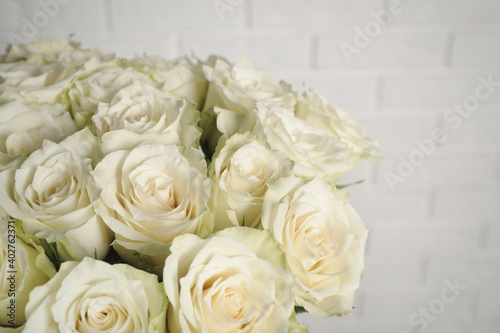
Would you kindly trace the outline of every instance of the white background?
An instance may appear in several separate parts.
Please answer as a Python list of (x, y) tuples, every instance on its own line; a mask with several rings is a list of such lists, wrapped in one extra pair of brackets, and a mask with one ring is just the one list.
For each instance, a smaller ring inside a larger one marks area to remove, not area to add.
[[(313, 332), (376, 332), (385, 333), (418, 332), (500, 332), (500, 95), (500, 0), (400, 0), (399, 13), (381, 17), (382, 25), (374, 19), (390, 5), (384, 0), (331, 1), (309, 0), (229, 0), (139, 1), (135, 0), (95, 1), (66, 0), (63, 5), (53, 1), (0, 0), (0, 46), (3, 50), (11, 37), (67, 37), (70, 32), (85, 47), (95, 47), (127, 57), (137, 53), (157, 54), (169, 58), (192, 52), (202, 58), (211, 53), (219, 53), (234, 61), (246, 55), (255, 65), (293, 84), (294, 89), (301, 89), (303, 81), (314, 87), (365, 125), (370, 136), (378, 140), (385, 158), (377, 165), (363, 164), (348, 175), (346, 181), (364, 179), (365, 183), (350, 188), (351, 200), (371, 231), (367, 247), (365, 275), (355, 301), (356, 309), (344, 318), (317, 319), (306, 315), (298, 318)], [(476, 88), (484, 93), (488, 87), (479, 88), (481, 77), (499, 83), (490, 87), (491, 93), (474, 107)], [(472, 111), (452, 122), (442, 117), (453, 107), (465, 104)], [(434, 129), (444, 129), (446, 139), (434, 147), (420, 148), (416, 142), (430, 142)], [(348, 60), (340, 45), (360, 46)], [(468, 287), (453, 294), (446, 281)], [(389, 174), (402, 176), (391, 188), (386, 178)], [(411, 170), (402, 170), (404, 161), (417, 165)], [(218, 13), (214, 5), (226, 4), (227, 11)], [(370, 36), (363, 38), (360, 32), (366, 29)]]

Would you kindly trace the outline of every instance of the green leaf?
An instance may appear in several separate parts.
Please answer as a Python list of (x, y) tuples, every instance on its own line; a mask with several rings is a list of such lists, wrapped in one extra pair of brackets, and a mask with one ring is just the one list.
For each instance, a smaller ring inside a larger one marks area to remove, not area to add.
[(307, 313), (307, 311), (304, 307), (300, 306), (295, 306), (295, 313)]
[(48, 243), (46, 239), (40, 238), (41, 245), (45, 252), (47, 256), (50, 260), (54, 266), (57, 271), (58, 271), (62, 260), (61, 259), (57, 248), (57, 244), (56, 242)]
[(36, 266), (46, 274), (47, 276), (52, 277), (57, 273), (57, 271), (53, 263), (47, 255), (47, 251), (41, 246), (41, 242), (39, 238), (34, 236), (30, 236), (25, 234), (24, 229), (22, 225), (22, 221), (17, 219), (12, 219), (15, 221), (16, 235), (20, 240), (24, 242), (30, 246), (38, 252), (36, 259)]
[(157, 267), (152, 266), (146, 261), (147, 255), (144, 254), (139, 252), (135, 251), (133, 255), (134, 257), (136, 267), (140, 269), (149, 273), (157, 275), (160, 277), (162, 274), (163, 267), (161, 266), (155, 266)]
[(125, 263), (125, 262), (119, 255), (113, 247), (110, 247), (110, 249), (108, 253), (104, 259), (104, 261), (110, 264), (114, 264)]

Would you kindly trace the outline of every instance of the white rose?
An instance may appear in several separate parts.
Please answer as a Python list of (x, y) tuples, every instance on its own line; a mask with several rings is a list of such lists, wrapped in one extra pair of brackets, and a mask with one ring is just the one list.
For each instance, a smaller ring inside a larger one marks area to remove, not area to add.
[(9, 215), (22, 221), (26, 234), (57, 243), (59, 252), (63, 260), (79, 260), (86, 256), (104, 258), (108, 251), (112, 238), (112, 234), (96, 214), (92, 206), (99, 196), (99, 189), (91, 180), (90, 172), (99, 152), (98, 140), (87, 130), (83, 130), (70, 136), (58, 144), (45, 140), (41, 148), (30, 155), (21, 165), (18, 169), (11, 168), (0, 173), (0, 202)]
[(49, 274), (39, 264), (39, 253), (20, 239), (16, 237), (16, 229), (14, 221), (9, 221), (9, 218), (5, 211), (0, 207), (0, 309), (0, 326), (18, 326), (24, 324), (25, 320), (25, 307), (28, 301), (29, 294), (35, 287), (43, 284), (49, 280)]
[(147, 256), (145, 260), (154, 267), (162, 266), (169, 251), (170, 243), (179, 234), (192, 233), (207, 237), (214, 227), (205, 223), (208, 199), (210, 194), (211, 180), (206, 176), (207, 166), (200, 151), (194, 148), (174, 146), (176, 145), (154, 144), (146, 144), (130, 150), (120, 150), (112, 152), (105, 156), (92, 173), (97, 184), (103, 188), (96, 210), (103, 220), (115, 233), (115, 240), (113, 246), (123, 259), (132, 264), (136, 264), (134, 252), (138, 252)]
[(40, 104), (53, 104), (61, 102), (63, 93), (69, 87), (77, 72), (73, 69), (65, 67), (62, 63), (57, 62), (49, 64), (41, 65), (36, 63), (19, 62), (15, 63), (6, 63), (0, 64), (0, 104), (16, 99), (26, 102), (34, 102)]
[(191, 99), (199, 109), (202, 106), (205, 98), (207, 87), (207, 81), (204, 76), (200, 65), (196, 65), (186, 56), (177, 58), (170, 60), (166, 60), (160, 57), (144, 55), (137, 56), (130, 61), (129, 65), (151, 76), (154, 80), (163, 84), (163, 91), (170, 92)]
[(313, 315), (323, 317), (335, 315), (344, 315), (352, 309), (354, 294), (359, 285), (362, 271), (364, 267), (364, 252), (368, 232), (358, 214), (348, 202), (346, 193), (329, 187), (319, 177), (307, 182), (299, 178), (291, 177), (281, 179), (270, 187), (264, 199), (262, 217), (262, 226), (271, 232), (285, 253), (289, 268), (296, 278), (295, 295), (296, 302)]
[[(203, 66), (203, 70), (209, 82), (209, 86), (201, 117), (202, 117), (201, 125), (204, 129), (203, 142), (209, 142), (207, 150), (213, 150), (221, 133), (216, 133), (213, 108), (217, 107), (229, 110), (236, 114), (245, 116), (247, 112), (255, 108), (257, 103), (265, 105), (276, 105), (293, 111), (295, 103), (295, 99), (290, 86), (283, 82), (277, 82), (268, 72), (256, 69), (247, 59), (243, 59), (232, 65), (222, 58), (212, 57), (207, 64)], [(228, 132), (221, 132), (228, 137), (233, 133), (242, 132), (237, 128), (232, 127), (227, 129)]]
[(54, 62), (53, 60), (46, 60), (46, 58), (51, 59), (57, 58), (58, 54), (62, 52), (74, 52), (78, 47), (79, 44), (67, 39), (37, 39), (37, 40), (24, 44), (13, 44), (9, 45), (2, 61), (6, 63), (11, 63), (23, 61), (32, 62), (36, 62), (43, 64)]
[(99, 103), (97, 113), (92, 116), (92, 128), (100, 138), (104, 133), (120, 129), (125, 129), (134, 133), (143, 135), (158, 134), (163, 137), (162, 142), (167, 142), (185, 146), (196, 146), (201, 133), (197, 126), (199, 119), (199, 113), (190, 102), (185, 99), (181, 100), (173, 98), (160, 90), (143, 82), (139, 81), (125, 87), (117, 92), (109, 103)]
[(115, 59), (115, 54), (105, 54), (102, 50), (98, 49), (79, 49), (72, 51), (62, 52), (57, 55), (57, 61), (62, 62), (65, 66), (77, 69), (84, 69), (87, 65), (92, 63), (103, 64), (108, 64), (112, 63)]
[(201, 239), (194, 235), (185, 235), (175, 238), (172, 247), (172, 253), (166, 260), (163, 274), (165, 290), (170, 302), (168, 314), (168, 328), (170, 333), (186, 332), (287, 332), (290, 325), (289, 319), (293, 314), (294, 303), (292, 289), (294, 284), (293, 276), (285, 271), (285, 263), (283, 255), (278, 245), (267, 231), (240, 227), (224, 229), (207, 239)]
[(291, 90), (290, 86), (283, 82), (277, 82), (268, 72), (257, 69), (246, 59), (242, 59), (232, 65), (222, 58), (209, 59), (209, 61), (214, 61), (213, 65), (204, 65), (203, 70), (209, 82), (209, 87), (206, 100), (204, 107), (204, 111), (214, 106), (232, 110), (239, 113), (244, 113), (255, 108), (257, 103), (268, 105), (276, 105), (285, 108), (293, 109), (295, 103), (295, 99)]
[(80, 263), (72, 261), (63, 263), (58, 272), (49, 282), (33, 290), (26, 308), (26, 313), (28, 318), (23, 332), (28, 333), (44, 332), (48, 333), (67, 332), (103, 332), (124, 333), (128, 332), (147, 333), (166, 332), (166, 311), (168, 303), (162, 286), (158, 281), (156, 276), (123, 264), (113, 265), (86, 257)]
[(247, 133), (243, 135), (237, 134), (228, 139), (223, 146), (219, 146), (212, 160), (209, 175), (213, 180), (212, 192), (210, 204), (214, 214), (215, 230), (242, 225), (250, 227), (260, 227), (262, 201), (269, 186), (281, 177), (293, 175), (293, 162), (277, 151), (271, 150), (265, 142)]
[(102, 102), (106, 103), (110, 102), (117, 92), (121, 89), (135, 82), (140, 81), (144, 82), (159, 88), (159, 84), (155, 82), (142, 73), (132, 68), (128, 68), (124, 69), (115, 65), (109, 65), (92, 62), (88, 64), (88, 68), (82, 69), (82, 77), (75, 81), (69, 90), (67, 94), (73, 117), (80, 128), (84, 127), (90, 122), (90, 118), (97, 112), (98, 104)]
[(276, 107), (265, 107), (259, 104), (257, 110), (258, 121), (259, 125), (262, 129), (256, 127), (256, 133), (263, 131), (266, 138), (272, 148), (280, 151), (285, 154), (288, 158), (295, 162), (295, 174), (302, 177), (311, 178), (318, 176), (323, 178), (329, 182), (334, 183), (340, 179), (348, 168), (346, 157), (346, 153), (348, 145), (329, 134), (324, 128), (316, 126), (297, 118), (287, 110)]
[(58, 142), (77, 131), (76, 126), (69, 113), (59, 104), (40, 106), (34, 107), (25, 105), (19, 101), (14, 100), (0, 106), (0, 165), (8, 162), (19, 156), (31, 153), (39, 148), (44, 140)]
[(295, 111), (296, 116), (314, 125), (326, 129), (328, 133), (339, 140), (348, 144), (347, 157), (349, 168), (354, 168), (363, 158), (372, 162), (376, 162), (382, 158), (382, 156), (378, 148), (378, 143), (367, 137), (364, 127), (348, 115), (346, 111), (332, 105), (322, 96), (317, 91), (306, 89), (303, 94), (296, 94), (297, 103)]
[(79, 76), (89, 74), (89, 69), (99, 64), (105, 64), (109, 65), (115, 58), (114, 54), (107, 54), (99, 49), (84, 49), (80, 48), (80, 43), (67, 39), (42, 39), (42, 38), (26, 44), (13, 44), (8, 47), (2, 62), (10, 63), (24, 61), (31, 63), (37, 63), (42, 65), (60, 62), (65, 66), (75, 69), (82, 69), (85, 65), (92, 64), (83, 73), (79, 73)]
[(115, 58), (114, 54), (107, 54), (99, 49), (84, 49), (80, 48), (80, 43), (65, 39), (39, 39), (30, 43), (22, 45), (10, 45), (5, 56), (5, 62), (11, 62), (26, 61), (31, 63), (48, 64), (56, 62), (60, 62), (66, 66), (76, 69), (81, 69), (86, 63), (91, 62), (106, 63), (111, 61)]

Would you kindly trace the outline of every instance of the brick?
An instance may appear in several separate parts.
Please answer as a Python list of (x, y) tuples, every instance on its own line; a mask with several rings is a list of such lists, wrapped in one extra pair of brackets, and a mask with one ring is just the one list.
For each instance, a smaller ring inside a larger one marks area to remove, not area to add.
[[(442, 280), (438, 284), (430, 286), (415, 286), (407, 291), (403, 291), (391, 301), (396, 304), (398, 317), (400, 312), (400, 316), (405, 319), (399, 332), (421, 332), (429, 330), (437, 332), (434, 327), (448, 327), (456, 325), (462, 326), (465, 323), (471, 322), (469, 316), (464, 316), (470, 299), (465, 292), (460, 295), (451, 303), (444, 303), (441, 299), (443, 290), (449, 288)], [(374, 311), (374, 315), (384, 316), (391, 320), (390, 315), (393, 311), (386, 315), (380, 308)], [(440, 313), (439, 304), (444, 305)], [(405, 311), (400, 311), (398, 306), (402, 307)], [(372, 304), (373, 309), (378, 306)], [(427, 318), (424, 313), (428, 314)]]
[(354, 333), (365, 332), (376, 333), (399, 332), (400, 326), (389, 322), (377, 322), (370, 320), (362, 320), (355, 322), (347, 321), (357, 309), (355, 309), (346, 316), (342, 317), (320, 318), (305, 314), (298, 314), (298, 321), (302, 324), (307, 326), (309, 332), (331, 332)]
[(444, 0), (437, 2), (432, 0), (410, 1), (400, 1), (404, 4), (403, 11), (395, 17), (394, 24), (416, 25), (417, 24), (448, 24), (471, 23), (498, 22), (500, 16), (499, 12), (500, 8), (498, 1), (494, 0), (481, 0), (472, 2), (467, 1)]
[(370, 253), (411, 253), (416, 252), (422, 254), (427, 254), (448, 253), (451, 251), (456, 251), (462, 253), (468, 251), (477, 251), (479, 247), (478, 244), (478, 239), (480, 232), (480, 228), (476, 226), (454, 226), (440, 227), (418, 226), (405, 226), (401, 227), (391, 226), (379, 226), (372, 228), (369, 238), (369, 249)]
[(363, 272), (364, 277), (361, 281), (361, 288), (364, 290), (375, 290), (381, 285), (386, 285), (389, 281), (392, 285), (399, 286), (406, 286), (410, 287), (417, 283), (423, 268), (421, 255), (417, 252), (408, 254), (399, 252), (391, 253), (375, 253), (371, 252), (365, 256), (365, 268)]
[(22, 21), (21, 23), (20, 18), (23, 14), (22, 2), (29, 8), (32, 6), (36, 6), (34, 2), (11, 0), (0, 0), (0, 8), (2, 9), (0, 12), (0, 32), (14, 32), (19, 33), (18, 31), (22, 26)]
[(471, 332), (492, 333), (496, 333), (500, 332), (500, 324), (490, 324), (479, 322), (480, 323), (475, 323), (471, 325), (468, 325), (464, 326), (465, 332)]
[(481, 34), (457, 34), (454, 38), (451, 61), (451, 65), (500, 65), (500, 34), (483, 33)]
[[(397, 150), (403, 152), (407, 150), (409, 151), (416, 148), (415, 140), (430, 137), (433, 127), (433, 117), (425, 114), (411, 114), (398, 112), (396, 113), (385, 113), (363, 122), (363, 125), (369, 126), (370, 131), (369, 135), (378, 141), (382, 150), (387, 151)], [(382, 159), (381, 163), (386, 162)]]
[(452, 282), (455, 278), (460, 285), (467, 286), (469, 290), (471, 286), (475, 284), (474, 280), (475, 276), (475, 270), (478, 265), (473, 259), (466, 259), (461, 255), (454, 254), (446, 257), (431, 255), (428, 262), (428, 269), (426, 279), (426, 281), (438, 281), (446, 278)]
[(485, 255), (482, 251), (467, 253), (461, 253), (454, 251), (450, 251), (450, 253), (430, 255), (428, 261), (428, 267), (426, 281), (438, 281), (446, 278), (451, 281), (456, 278), (461, 285), (468, 286), (471, 290), (478, 285), (491, 285), (496, 284), (500, 270), (500, 257), (495, 255)]
[(119, 57), (125, 57), (129, 58), (137, 54), (141, 55), (146, 52), (149, 55), (157, 55), (168, 59), (174, 57), (173, 51), (171, 46), (172, 42), (172, 37), (170, 34), (162, 33), (152, 33), (144, 34), (139, 32), (135, 33), (113, 32), (106, 32), (108, 33), (96, 34), (88, 33), (80, 34), (78, 40), (82, 42), (82, 47), (96, 47), (110, 53), (114, 53)]
[[(56, 1), (53, 2), (49, 0), (35, 1), (20, 0), (15, 2), (9, 1), (1, 6), (7, 6), (7, 10), (2, 9), (2, 13), (6, 14), (8, 18), (0, 20), (0, 30), (11, 32), (26, 39), (31, 40), (41, 37), (44, 32), (64, 31), (66, 36), (70, 33), (78, 33), (82, 31), (100, 31), (104, 29), (105, 25), (103, 7), (103, 3), (95, 0), (85, 1), (71, 1), (65, 4), (60, 4)], [(30, 23), (34, 27), (29, 30), (23, 27), (29, 27)], [(40, 3), (51, 4), (46, 6), (40, 6)]]
[[(428, 158), (425, 159), (423, 164), (418, 166), (412, 166), (408, 160), (411, 152), (416, 148), (414, 146), (413, 149), (405, 149), (391, 150), (387, 149), (383, 150), (384, 154), (384, 158), (378, 163), (376, 167), (378, 171), (375, 181), (376, 184), (383, 186), (396, 193), (405, 189), (420, 188), (424, 182), (429, 178), (429, 172), (427, 168)], [(413, 171), (410, 172), (407, 165), (410, 165)]]
[[(245, 6), (243, 3), (230, 7), (234, 9), (221, 13), (220, 18), (214, 6), (215, 1), (201, 1), (190, 0), (179, 2), (152, 0), (145, 3), (132, 0), (111, 0), (111, 13), (114, 29), (121, 31), (173, 31), (199, 29), (232, 28), (239, 28), (243, 27), (243, 21)], [(220, 1), (227, 3), (225, 0)]]
[(500, 318), (497, 316), (500, 311), (500, 289), (497, 284), (495, 285), (491, 285), (481, 286), (478, 294), (477, 313), (478, 317), (484, 320), (488, 318), (490, 323), (495, 322), (496, 324), (500, 324)]
[(368, 21), (373, 20), (370, 11), (384, 8), (384, 1), (378, 0), (365, 0), (353, 2), (327, 2), (319, 0), (305, 1), (307, 0), (280, 0), (276, 1), (254, 0), (252, 3), (252, 26), (259, 28), (318, 28), (356, 25), (357, 24), (363, 24)]
[[(471, 328), (466, 327), (465, 328), (463, 324), (457, 324), (453, 322), (447, 322), (449, 323), (444, 323), (439, 325), (431, 324), (425, 331), (425, 332), (430, 333), (466, 333), (473, 332), (469, 329)], [(473, 331), (479, 332), (483, 333), (483, 331), (477, 331), (474, 329)]]
[[(408, 33), (392, 29), (392, 31), (382, 27), (379, 34), (373, 37), (368, 37), (369, 43), (366, 47), (357, 47), (361, 44), (355, 41), (360, 37), (361, 33), (354, 29), (344, 33), (336, 33), (320, 34), (318, 41), (318, 55), (317, 66), (321, 69), (340, 68), (344, 67), (349, 68), (356, 68), (405, 67), (434, 66), (439, 65), (442, 39), (441, 31), (435, 31), (431, 33)], [(357, 48), (358, 53), (354, 53), (347, 45)], [(364, 30), (363, 26), (359, 29)], [(407, 42), (411, 39), (411, 43)]]
[(497, 189), (480, 191), (470, 187), (459, 188), (461, 187), (445, 190), (441, 190), (436, 194), (434, 216), (437, 217), (493, 217), (500, 215), (500, 207), (498, 203), (500, 200), (500, 193)]
[(419, 190), (402, 190), (395, 193), (391, 193), (389, 188), (385, 186), (369, 187), (365, 184), (361, 184), (347, 188), (350, 195), (351, 203), (356, 209), (362, 218), (371, 219), (392, 219), (419, 218), (424, 216), (424, 203), (425, 197), (423, 192)]
[(404, 326), (408, 324), (408, 318), (410, 314), (417, 310), (419, 305), (427, 303), (430, 295), (425, 295), (417, 288), (393, 288), (393, 291), (384, 291), (382, 292), (373, 290), (371, 291), (365, 292), (365, 300), (363, 304), (363, 316), (366, 318), (384, 318), (387, 320), (395, 320), (394, 324), (400, 324), (403, 330)]
[(204, 33), (190, 34), (187, 33), (180, 36), (181, 42), (180, 53), (190, 53), (192, 50), (199, 58), (204, 59), (211, 54), (217, 54), (222, 55), (230, 61), (234, 62), (241, 58), (246, 57), (257, 67), (268, 71), (272, 70), (295, 69), (304, 69), (307, 65), (307, 54), (306, 50), (307, 38), (306, 34), (296, 34), (275, 32), (263, 34), (251, 33), (247, 34), (222, 32), (219, 34), (202, 34)]
[(427, 177), (426, 181), (438, 185), (451, 185), (455, 184), (474, 185), (480, 186), (481, 185), (487, 186), (494, 183), (500, 185), (499, 181), (500, 153), (492, 154), (491, 149), (480, 149), (477, 147), (469, 149), (465, 149), (461, 147), (455, 147), (455, 149), (448, 149), (448, 147), (437, 147), (435, 152), (422, 167), (427, 169)]
[(498, 131), (498, 124), (500, 124), (500, 115), (498, 112), (498, 107), (493, 107), (481, 107), (468, 118), (463, 118), (456, 129), (452, 128), (451, 125), (456, 125), (450, 121), (449, 123), (444, 122), (442, 127), (444, 128), (448, 137), (446, 141), (446, 145), (465, 146), (473, 147), (482, 146), (495, 146), (500, 140), (500, 131)]
[[(382, 106), (391, 108), (404, 107), (433, 107), (452, 108), (454, 104), (462, 104), (465, 98), (474, 95), (476, 87), (482, 85), (478, 78), (483, 77), (487, 78), (493, 71), (489, 69), (477, 74), (453, 73), (454, 72), (430, 75), (426, 73), (412, 75), (396, 76), (389, 76), (385, 78), (383, 82), (382, 101)], [(500, 104), (500, 89), (495, 89), (487, 99), (481, 102), (481, 105)], [(494, 81), (498, 81), (500, 74), (495, 70), (493, 77)]]
[(492, 219), (492, 223), (491, 224), (487, 230), (486, 244), (485, 244), (488, 249), (492, 249), (499, 250), (500, 248), (500, 221), (497, 216), (497, 218), (496, 219)]

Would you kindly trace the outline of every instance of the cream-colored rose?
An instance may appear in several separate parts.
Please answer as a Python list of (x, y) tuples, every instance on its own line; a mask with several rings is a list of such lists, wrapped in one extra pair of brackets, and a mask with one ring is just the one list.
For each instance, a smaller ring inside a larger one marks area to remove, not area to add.
[(227, 109), (244, 114), (248, 111), (256, 108), (256, 103), (260, 103), (266, 105), (276, 105), (285, 108), (293, 109), (295, 103), (295, 99), (289, 85), (283, 82), (277, 82), (268, 72), (257, 69), (252, 65), (248, 59), (242, 59), (232, 64), (221, 58), (211, 58), (208, 63), (203, 66), (203, 70), (209, 83), (209, 87), (204, 107), (205, 111), (215, 106)]
[(213, 226), (206, 223), (207, 204), (210, 193), (211, 181), (206, 175), (207, 169), (206, 163), (200, 151), (194, 148), (155, 143), (157, 144), (145, 144), (129, 150), (117, 150), (106, 155), (92, 173), (95, 181), (103, 189), (95, 210), (115, 233), (115, 239), (113, 246), (124, 260), (137, 266), (135, 252), (146, 255), (145, 260), (154, 267), (162, 266), (169, 251), (170, 244), (177, 235), (191, 233), (206, 236), (212, 232)]
[(170, 302), (168, 314), (168, 328), (170, 333), (207, 332), (287, 332), (290, 326), (289, 319), (293, 314), (294, 303), (292, 290), (294, 283), (293, 276), (285, 271), (285, 260), (279, 246), (267, 231), (241, 227), (236, 227), (223, 230), (214, 234), (208, 239), (201, 239), (194, 235), (185, 235), (175, 238), (172, 247), (172, 253), (166, 260), (163, 276), (165, 290)]
[[(257, 69), (245, 58), (231, 65), (223, 58), (212, 56), (202, 68), (209, 82), (209, 86), (201, 117), (201, 125), (204, 130), (202, 141), (209, 152), (214, 150), (221, 133), (216, 130), (220, 127), (217, 119), (217, 125), (215, 118), (214, 107), (222, 108), (233, 112), (235, 116), (244, 116), (251, 110), (255, 109), (257, 103), (265, 105), (275, 105), (293, 111), (295, 99), (290, 86), (283, 82), (277, 82), (268, 72)], [(226, 123), (224, 135), (228, 137), (235, 133), (244, 133), (233, 123)]]
[(328, 133), (326, 129), (316, 126), (296, 117), (287, 110), (276, 107), (265, 107), (258, 104), (257, 112), (258, 120), (254, 132), (259, 133), (264, 132), (264, 135), (272, 148), (280, 151), (285, 154), (288, 158), (295, 162), (295, 174), (302, 177), (311, 178), (318, 176), (329, 182), (334, 183), (340, 179), (348, 168), (346, 157), (346, 153), (348, 145)]
[(62, 96), (66, 89), (69, 87), (77, 72), (76, 70), (66, 67), (59, 62), (43, 65), (36, 63), (18, 62), (16, 63), (4, 63), (0, 64), (0, 104), (16, 99), (29, 103), (33, 102), (40, 104), (53, 104), (62, 102)]
[(79, 70), (85, 67), (89, 67), (83, 72), (77, 75), (88, 75), (92, 72), (91, 68), (98, 67), (97, 64), (105, 64), (109, 65), (115, 58), (114, 54), (107, 54), (99, 49), (84, 49), (80, 48), (80, 43), (67, 39), (44, 39), (42, 38), (26, 44), (11, 44), (7, 49), (7, 53), (4, 55), (3, 62), (10, 63), (24, 61), (31, 63), (37, 63), (43, 65), (58, 62), (62, 63), (64, 66)]
[(79, 50), (72, 51), (62, 52), (57, 55), (57, 59), (54, 61), (58, 61), (64, 64), (65, 66), (76, 69), (85, 69), (90, 64), (112, 64), (115, 59), (115, 54), (108, 54), (99, 49), (77, 49)]
[(163, 90), (169, 92), (191, 99), (199, 109), (202, 107), (205, 98), (207, 87), (207, 81), (204, 76), (200, 65), (196, 65), (186, 56), (168, 60), (155, 56), (144, 55), (134, 57), (129, 63), (129, 65), (151, 76), (156, 81), (163, 84)]
[(127, 86), (138, 81), (144, 82), (156, 87), (160, 87), (160, 85), (149, 78), (144, 74), (132, 68), (121, 68), (116, 65), (104, 64), (93, 62), (88, 64), (82, 71), (82, 76), (74, 82), (67, 94), (73, 117), (80, 129), (89, 124), (93, 115), (97, 112), (99, 103), (109, 103), (118, 91)]
[(11, 63), (24, 61), (31, 62), (36, 62), (43, 64), (52, 63), (58, 56), (61, 52), (73, 52), (77, 50), (79, 46), (79, 44), (68, 39), (37, 39), (37, 40), (24, 44), (13, 44), (9, 45), (2, 61), (6, 63)]
[(87, 257), (80, 262), (71, 261), (62, 264), (57, 274), (45, 284), (34, 289), (26, 307), (27, 321), (23, 332), (27, 333), (90, 332), (126, 333), (130, 332), (145, 333), (161, 333), (166, 332), (166, 312), (168, 304), (163, 287), (156, 276), (124, 264), (111, 265), (107, 263)]
[(185, 146), (197, 146), (201, 133), (198, 127), (199, 113), (189, 101), (185, 99), (179, 100), (148, 84), (138, 81), (118, 91), (109, 103), (99, 103), (97, 113), (92, 116), (92, 128), (99, 138), (105, 133), (121, 129), (125, 129), (131, 132), (142, 135), (157, 134), (163, 137), (159, 142), (167, 142)]
[(9, 221), (9, 216), (0, 206), (0, 315), (0, 326), (10, 327), (19, 326), (25, 323), (25, 307), (28, 301), (29, 294), (35, 287), (43, 284), (49, 280), (49, 276), (37, 260), (39, 255), (37, 251), (18, 238), (14, 221)]
[(296, 302), (313, 315), (324, 317), (335, 315), (344, 315), (352, 309), (354, 294), (359, 286), (362, 271), (364, 267), (364, 251), (368, 232), (358, 214), (348, 202), (346, 193), (329, 187), (318, 177), (309, 182), (296, 177), (281, 179), (270, 187), (263, 201), (262, 226), (271, 232), (285, 253), (290, 271), (295, 275), (296, 283), (294, 291)]
[(346, 155), (349, 167), (352, 168), (359, 164), (364, 159), (372, 162), (376, 162), (382, 158), (382, 156), (378, 148), (378, 143), (367, 136), (364, 127), (348, 115), (346, 111), (332, 105), (321, 95), (317, 91), (306, 89), (303, 94), (296, 94), (297, 104), (295, 110), (295, 115), (299, 118), (312, 124), (326, 129), (328, 133), (339, 140), (348, 144), (348, 149)]
[(24, 230), (27, 235), (34, 236), (52, 242), (57, 242), (59, 253), (63, 260), (80, 260), (86, 256), (104, 258), (108, 251), (112, 238), (112, 233), (95, 213), (92, 204), (98, 199), (100, 190), (93, 182), (90, 173), (99, 155), (99, 146), (95, 137), (87, 130), (82, 130), (70, 136), (58, 144), (45, 140), (41, 148), (30, 155), (21, 165), (18, 169), (11, 168), (0, 173), (0, 202), (9, 215), (22, 221)]
[(19, 156), (31, 153), (39, 148), (44, 140), (52, 141), (57, 143), (77, 131), (76, 126), (69, 113), (59, 104), (39, 106), (29, 106), (25, 105), (19, 101), (15, 100), (0, 105), (0, 170), (2, 170), (2, 165), (13, 160)]
[(260, 227), (262, 201), (269, 186), (281, 177), (293, 175), (293, 163), (278, 151), (270, 149), (266, 142), (248, 133), (244, 135), (236, 134), (227, 140), (224, 145), (219, 146), (212, 160), (209, 175), (213, 180), (212, 191), (210, 202), (210, 206), (214, 214), (215, 230), (236, 226)]

